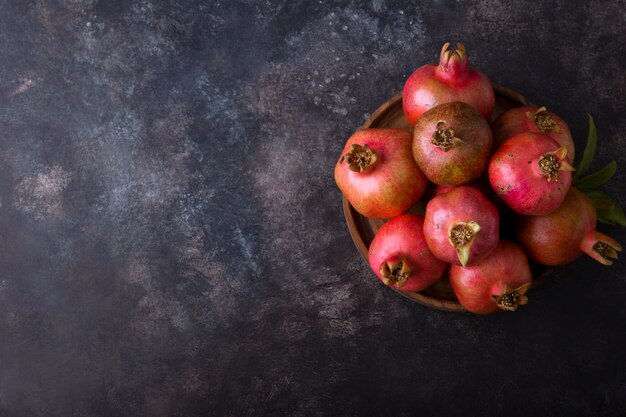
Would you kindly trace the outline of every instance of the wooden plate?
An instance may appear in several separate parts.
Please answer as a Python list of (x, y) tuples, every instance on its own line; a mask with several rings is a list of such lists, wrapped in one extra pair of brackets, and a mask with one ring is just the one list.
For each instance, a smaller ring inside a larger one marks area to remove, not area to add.
[[(350, 234), (358, 250), (368, 264), (368, 248), (374, 236), (378, 230), (387, 220), (383, 219), (373, 219), (362, 216), (352, 207), (345, 197), (342, 197), (344, 214)], [(446, 311), (463, 312), (467, 311), (459, 303), (452, 289), (447, 276), (444, 277), (420, 292), (413, 293), (405, 292), (389, 287), (398, 293), (415, 301), (428, 306)], [(412, 133), (412, 128), (403, 113), (401, 93), (390, 99), (382, 105), (365, 121), (362, 128), (402, 128)], [(522, 106), (532, 106), (533, 104), (520, 94), (505, 87), (494, 86), (496, 105), (491, 117), (490, 123), (507, 109)], [(545, 277), (549, 271), (546, 267), (538, 265), (531, 265), (535, 279), (531, 289), (536, 287)], [(424, 215), (426, 198), (417, 203), (409, 212)]]

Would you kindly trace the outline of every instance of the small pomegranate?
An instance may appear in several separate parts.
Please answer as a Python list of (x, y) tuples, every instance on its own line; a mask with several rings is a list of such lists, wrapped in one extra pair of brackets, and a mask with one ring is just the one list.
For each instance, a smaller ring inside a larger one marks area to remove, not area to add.
[(552, 266), (561, 265), (571, 262), (580, 256), (583, 252), (604, 265), (613, 265), (611, 259), (617, 259), (617, 252), (622, 250), (620, 244), (613, 239), (595, 230), (597, 218), (595, 208), (589, 199), (577, 189), (572, 186), (561, 206), (555, 211), (545, 216), (520, 216), (516, 224), (516, 236), (530, 258), (539, 263)]
[(571, 185), (573, 168), (570, 164), (567, 155), (567, 147), (559, 145), (556, 141), (545, 135), (529, 132), (525, 132), (516, 135), (504, 141), (491, 158), (488, 170), (489, 179), (492, 187), (506, 204), (515, 212), (526, 215), (544, 215), (556, 210), (563, 200)]
[[(459, 186), (447, 185), (435, 185), (435, 186), (432, 193), (433, 197), (443, 194), (444, 194), (458, 187)], [(468, 186), (470, 185), (469, 183)]]
[(521, 248), (516, 244), (507, 240), (500, 240), (496, 248), (482, 261), (478, 265), (463, 267), (452, 265), (449, 271), (450, 283), (461, 305), (471, 312), (478, 314), (488, 314), (498, 310), (515, 311), (519, 305), (527, 304), (528, 299), (525, 295), (532, 283), (533, 277), (526, 256)]
[(440, 104), (457, 101), (461, 101), (469, 104), (477, 110), (485, 119), (489, 119), (495, 104), (495, 97), (493, 89), (488, 78), (482, 73), (473, 68), (469, 68), (467, 55), (463, 44), (457, 44), (457, 49), (453, 51), (448, 50), (450, 43), (445, 43), (441, 49), (439, 64), (427, 64), (417, 69), (407, 80), (404, 86), (402, 96), (404, 113), (412, 127), (424, 112)]
[[(506, 206), (506, 210), (510, 210), (498, 196), (496, 192), (492, 188), (486, 173), (477, 180), (463, 185), (462, 186), (472, 187), (480, 191), (498, 210), (500, 213)], [(460, 186), (441, 185), (434, 185), (432, 192), (432, 197), (448, 192)]]
[(430, 181), (442, 185), (459, 185), (468, 183), (479, 178), (486, 168), (493, 148), (492, 134), (488, 124), (475, 109), (466, 103), (458, 102), (453, 102), (439, 105), (425, 112), (415, 124), (413, 144), (413, 155), (419, 167)]
[(542, 133), (550, 137), (556, 141), (562, 146), (566, 146), (568, 150), (568, 156), (570, 161), (574, 161), (575, 155), (575, 146), (568, 126), (564, 120), (554, 113), (549, 111), (544, 107), (539, 108), (527, 106), (521, 107), (513, 108), (501, 114), (492, 125), (493, 135), (494, 141), (496, 148), (506, 139), (519, 133), (526, 132)]
[(424, 225), (424, 236), (434, 256), (441, 260), (452, 264), (465, 266), (479, 262), (496, 247), (499, 237), (499, 213), (495, 206), (476, 188), (469, 186), (459, 186), (445, 193), (439, 194), (429, 201), (426, 207)]
[(401, 129), (372, 129), (359, 130), (349, 138), (334, 171), (335, 180), (339, 188), (355, 209), (364, 216), (375, 218), (389, 218), (403, 213), (416, 203), (424, 193), (429, 182), (414, 162), (411, 151), (412, 139), (410, 133)]
[(447, 265), (433, 256), (424, 238), (423, 231), (424, 217), (411, 214), (402, 214), (385, 223), (379, 230), (372, 241), (369, 250), (369, 264), (374, 273), (387, 285), (403, 291), (413, 292), (420, 291), (429, 286), (440, 278), (446, 270)]

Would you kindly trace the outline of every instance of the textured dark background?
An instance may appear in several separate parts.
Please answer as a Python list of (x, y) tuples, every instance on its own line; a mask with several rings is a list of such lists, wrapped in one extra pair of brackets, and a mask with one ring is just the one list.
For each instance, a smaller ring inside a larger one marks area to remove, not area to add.
[[(466, 415), (623, 416), (626, 411), (625, 260), (608, 269), (585, 258), (559, 270), (517, 313), (480, 317), (436, 311), (403, 299), (379, 283), (356, 251), (345, 226), (332, 170), (345, 140), (380, 103), (401, 90), (404, 80), (418, 66), (436, 60), (443, 41), (464, 42), (472, 62), (498, 84), (510, 86), (567, 119), (581, 150), (586, 131), (586, 111), (594, 115), (599, 129), (598, 166), (616, 158), (622, 168), (606, 190), (626, 207), (625, 78), (626, 4), (622, 1), (477, 2), (335, 1), (0, 0), (0, 416), (249, 416)], [(626, 234), (621, 228), (600, 227), (625, 244)]]

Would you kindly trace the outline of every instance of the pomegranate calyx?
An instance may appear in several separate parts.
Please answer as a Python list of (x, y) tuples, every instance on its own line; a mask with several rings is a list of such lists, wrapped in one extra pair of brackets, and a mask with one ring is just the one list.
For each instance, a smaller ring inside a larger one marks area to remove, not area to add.
[(379, 158), (377, 153), (371, 149), (368, 145), (364, 145), (352, 144), (349, 152), (342, 156), (340, 161), (341, 165), (345, 161), (348, 165), (349, 169), (354, 172), (364, 172), (374, 167)]
[(554, 152), (555, 155), (559, 162), (559, 170), (573, 172), (575, 171), (575, 168), (565, 160), (568, 154), (569, 149), (565, 146), (562, 146)]
[(449, 50), (450, 43), (446, 42), (443, 46), (440, 55), (439, 67), (440, 71), (455, 74), (464, 72), (468, 66), (468, 61), (467, 54), (464, 47), (461, 43), (457, 43), (457, 48), (453, 51)]
[(506, 285), (500, 295), (492, 295), (492, 298), (496, 304), (501, 310), (510, 311), (515, 311), (519, 305), (524, 305), (528, 303), (528, 297), (524, 296), (529, 289), (531, 284), (528, 283), (514, 289)]
[(598, 241), (593, 245), (592, 250), (599, 256), (598, 260), (605, 265), (609, 266), (613, 264), (613, 261), (610, 259), (618, 259), (618, 251), (621, 251), (621, 246), (614, 247), (609, 243), (602, 241)]
[(390, 259), (383, 261), (380, 267), (380, 273), (383, 278), (383, 283), (386, 285), (401, 288), (405, 285), (412, 273), (409, 263), (404, 257), (399, 259)]
[(469, 262), (471, 254), (471, 247), (475, 236), (481, 229), (480, 225), (474, 221), (468, 222), (456, 222), (451, 225), (448, 234), (448, 239), (451, 245), (456, 249), (458, 258), (462, 266), (466, 266)]
[(438, 121), (436, 127), (436, 129), (431, 138), (431, 143), (446, 152), (451, 148), (457, 144), (464, 142), (459, 138), (455, 136), (454, 129), (446, 127), (446, 121)]
[(554, 152), (549, 152), (542, 155), (538, 160), (537, 165), (541, 173), (546, 176), (548, 181), (558, 181), (558, 173), (560, 170), (565, 171), (575, 171), (575, 168), (565, 160), (569, 149), (565, 146), (562, 146)]
[(538, 109), (534, 114), (530, 112), (526, 112), (526, 116), (535, 123), (538, 129), (539, 129), (543, 132), (554, 130), (557, 133), (559, 133), (561, 129), (560, 128), (552, 116), (547, 111), (545, 106)]
[(579, 248), (583, 252), (587, 254), (595, 260), (606, 266), (609, 266), (613, 264), (612, 259), (618, 259), (618, 252), (622, 252), (622, 246), (614, 239), (596, 230), (591, 230), (583, 239)]

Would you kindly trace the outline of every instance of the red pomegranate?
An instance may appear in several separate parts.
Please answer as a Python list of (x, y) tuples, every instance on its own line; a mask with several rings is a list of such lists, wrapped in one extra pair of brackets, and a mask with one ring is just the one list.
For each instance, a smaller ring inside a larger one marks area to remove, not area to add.
[(421, 115), (428, 110), (440, 104), (457, 101), (461, 101), (469, 104), (477, 110), (485, 119), (489, 119), (495, 104), (495, 95), (489, 80), (484, 74), (473, 68), (469, 67), (467, 54), (462, 44), (457, 44), (457, 49), (453, 51), (448, 50), (450, 44), (446, 42), (441, 50), (439, 64), (427, 64), (417, 69), (407, 80), (404, 86), (402, 96), (404, 113), (412, 127)]
[(533, 280), (531, 272), (526, 256), (521, 248), (516, 244), (507, 240), (500, 240), (496, 248), (482, 261), (476, 265), (464, 267), (452, 265), (449, 271), (450, 283), (461, 305), (471, 312), (478, 314), (488, 314), (498, 310), (515, 311), (519, 305), (525, 305), (528, 300), (525, 294), (531, 286)]
[(396, 216), (406, 211), (420, 199), (429, 183), (413, 160), (411, 148), (412, 144), (411, 134), (401, 129), (372, 129), (359, 130), (349, 138), (334, 170), (335, 180), (339, 188), (354, 208), (363, 216), (375, 218), (388, 218)]
[(423, 227), (424, 221), (423, 217), (411, 214), (402, 214), (385, 223), (378, 231), (370, 245), (369, 252), (369, 264), (374, 273), (387, 285), (403, 291), (413, 292), (420, 291), (438, 280), (444, 273), (447, 265), (433, 256), (423, 236)]
[(596, 211), (592, 203), (581, 191), (572, 187), (560, 207), (550, 214), (542, 216), (520, 216), (516, 224), (516, 237), (531, 259), (541, 264), (554, 266), (561, 265), (571, 262), (580, 256), (583, 252), (604, 265), (613, 265), (611, 259), (617, 259), (617, 252), (622, 250), (620, 244), (613, 239), (595, 230), (596, 226)]
[(465, 266), (478, 263), (496, 247), (499, 237), (499, 213), (495, 206), (476, 188), (469, 186), (459, 186), (445, 193), (436, 196), (427, 203), (424, 224), (424, 236), (434, 256), (441, 260), (452, 264)]
[[(462, 186), (472, 187), (478, 190), (501, 212), (504, 207), (508, 208), (492, 188), (486, 173), (477, 180), (463, 185)], [(432, 197), (446, 193), (460, 186), (442, 185), (434, 185), (432, 192)]]
[(546, 135), (529, 132), (523, 132), (505, 140), (492, 156), (488, 169), (489, 179), (492, 187), (506, 204), (515, 212), (526, 215), (544, 215), (556, 210), (563, 200), (571, 185), (574, 168), (570, 165), (566, 147), (562, 146)]
[(492, 135), (489, 125), (473, 107), (463, 102), (452, 102), (439, 105), (425, 112), (414, 126), (413, 155), (417, 164), (429, 180), (439, 185), (458, 185), (465, 184), (478, 179), (486, 169), (493, 146)]
[(506, 139), (519, 133), (526, 132), (542, 133), (552, 138), (562, 146), (566, 146), (568, 150), (568, 156), (570, 161), (574, 161), (575, 155), (575, 149), (573, 140), (568, 126), (565, 121), (553, 112), (547, 111), (545, 107), (533, 107), (528, 106), (512, 108), (501, 114), (492, 125), (493, 135), (494, 141), (496, 148)]

